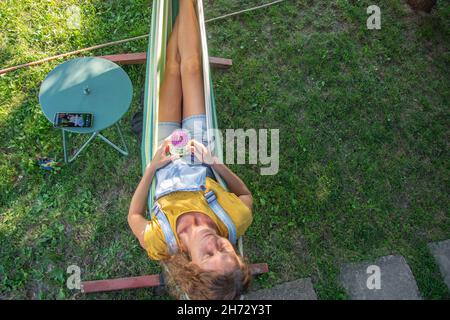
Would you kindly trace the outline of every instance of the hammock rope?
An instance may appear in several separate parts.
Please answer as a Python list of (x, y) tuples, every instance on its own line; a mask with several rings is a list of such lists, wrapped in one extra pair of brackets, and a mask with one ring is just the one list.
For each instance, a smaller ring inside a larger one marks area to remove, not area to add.
[(257, 10), (274, 5), (284, 1), (287, 1), (285, 0), (278, 0), (269, 3), (245, 9), (231, 13), (227, 14), (217, 17), (209, 19), (205, 21), (207, 23), (223, 19), (233, 16), (235, 16), (244, 13)]

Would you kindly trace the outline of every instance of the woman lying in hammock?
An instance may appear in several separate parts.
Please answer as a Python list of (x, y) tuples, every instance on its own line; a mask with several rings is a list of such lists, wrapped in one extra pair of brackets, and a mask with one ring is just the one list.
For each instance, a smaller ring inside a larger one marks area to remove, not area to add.
[[(180, 0), (180, 10), (168, 43), (164, 79), (161, 87), (158, 126), (158, 136), (160, 140), (160, 146), (151, 162), (147, 167), (131, 201), (128, 218), (129, 226), (151, 259), (164, 261), (169, 270), (169, 283), (173, 289), (176, 285), (179, 290), (172, 290), (172, 294), (179, 297), (178, 291), (186, 293), (190, 299), (236, 299), (247, 289), (251, 278), (251, 274), (248, 266), (235, 250), (236, 241), (246, 230), (252, 222), (252, 195), (242, 180), (223, 164), (219, 163), (207, 150), (205, 103), (204, 99), (199, 27), (193, 0)], [(169, 154), (169, 137), (174, 131), (181, 128), (188, 131), (192, 139), (187, 147), (191, 153), (187, 158), (195, 158), (200, 164), (195, 164), (182, 158)], [(152, 209), (155, 215), (149, 222), (144, 217), (149, 189), (154, 176), (156, 180), (156, 206)], [(213, 178), (211, 167), (223, 178), (231, 192), (224, 190)]]

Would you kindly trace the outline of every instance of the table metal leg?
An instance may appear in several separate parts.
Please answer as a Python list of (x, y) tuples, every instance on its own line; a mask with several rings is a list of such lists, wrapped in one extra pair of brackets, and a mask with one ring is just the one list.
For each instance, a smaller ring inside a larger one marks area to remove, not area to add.
[(123, 155), (128, 156), (129, 154), (127, 146), (124, 139), (123, 135), (119, 126), (119, 125), (116, 124), (116, 127), (118, 131), (124, 149), (119, 148), (118, 146), (113, 143), (101, 134), (98, 134), (98, 135), (101, 139), (119, 152)]
[(63, 142), (64, 155), (64, 159), (66, 163), (70, 163), (74, 161), (79, 155), (91, 142), (97, 136), (101, 138), (105, 142), (123, 155), (128, 156), (129, 152), (122, 133), (120, 128), (118, 124), (115, 125), (117, 129), (123, 146), (123, 150), (105, 137), (99, 132), (94, 132), (89, 138), (76, 152), (71, 158), (69, 155), (69, 144), (68, 133), (67, 136), (65, 130), (62, 130)]
[(68, 163), (68, 154), (67, 145), (68, 143), (67, 138), (65, 132), (65, 131), (66, 130), (62, 129), (63, 145), (64, 159), (65, 163)]
[(80, 149), (79, 148), (71, 159), (69, 159), (69, 163), (75, 160), (78, 156), (89, 144), (98, 134), (99, 136), (99, 132), (94, 132), (86, 142), (82, 145)]

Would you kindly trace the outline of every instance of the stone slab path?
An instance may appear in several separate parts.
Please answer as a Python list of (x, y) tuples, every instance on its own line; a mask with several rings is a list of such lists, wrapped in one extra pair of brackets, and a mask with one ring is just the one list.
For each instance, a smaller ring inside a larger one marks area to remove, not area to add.
[(450, 240), (447, 240), (439, 242), (429, 244), (429, 248), (437, 263), (444, 280), (444, 281), (450, 291)]
[(269, 289), (265, 289), (251, 292), (245, 296), (245, 300), (317, 300), (317, 296), (315, 292), (310, 278), (303, 279), (299, 279), (291, 282), (287, 282), (273, 287)]
[[(389, 255), (379, 258), (372, 262), (354, 263), (349, 263), (342, 266), (339, 279), (351, 299), (356, 300), (420, 300), (422, 299), (416, 282), (412, 272), (404, 257), (400, 256)], [(305, 278), (277, 285), (269, 289), (258, 290), (245, 295), (245, 300), (317, 300), (317, 296), (310, 278)], [(443, 277), (443, 280), (450, 291), (450, 239), (444, 241), (432, 243), (428, 245)]]
[[(377, 261), (361, 263), (347, 264), (342, 267), (340, 276), (341, 282), (352, 300), (417, 300), (421, 299), (416, 282), (410, 268), (402, 256), (390, 256), (380, 257)], [(379, 279), (379, 288), (377, 287), (376, 272), (378, 269)]]

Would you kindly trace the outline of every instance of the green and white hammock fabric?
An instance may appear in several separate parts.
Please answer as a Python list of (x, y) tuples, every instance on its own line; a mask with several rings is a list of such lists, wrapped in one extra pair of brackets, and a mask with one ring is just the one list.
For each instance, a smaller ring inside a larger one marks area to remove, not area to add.
[[(167, 43), (179, 10), (179, 0), (154, 0), (153, 5), (151, 25), (151, 31), (149, 37), (149, 43), (147, 55), (147, 64), (145, 88), (143, 132), (141, 149), (142, 165), (143, 172), (152, 159), (154, 154), (158, 147), (159, 140), (157, 127), (159, 104), (159, 96), (161, 85), (163, 80), (166, 61), (166, 55)], [(197, 0), (197, 13), (200, 30), (202, 48), (202, 61), (204, 85), (205, 103), (205, 107), (207, 119), (207, 133), (209, 144), (208, 148), (212, 152), (223, 162), (223, 156), (221, 136), (217, 134), (218, 125), (217, 115), (210, 68), (204, 15), (203, 0)], [(154, 203), (155, 182), (153, 182), (149, 192), (148, 203), (148, 209), (152, 208)], [(216, 179), (222, 186), (226, 188), (225, 183), (218, 174), (214, 172)], [(243, 254), (242, 245), (242, 239), (240, 237), (238, 245), (240, 253)]]
[[(149, 39), (148, 55), (145, 88), (143, 134), (141, 149), (142, 163), (143, 172), (151, 160), (158, 146), (158, 135), (157, 124), (159, 105), (159, 94), (164, 75), (166, 56), (167, 43), (179, 9), (179, 0), (153, 0), (153, 6), (151, 28)], [(217, 117), (211, 78), (205, 26), (203, 11), (203, 1), (199, 0), (197, 9), (201, 35), (202, 45), (203, 68), (205, 103), (205, 107), (207, 118), (207, 126), (208, 140), (213, 141), (210, 146), (211, 150), (222, 160), (222, 154), (220, 137), (216, 136), (212, 137), (214, 130), (209, 130), (212, 128), (218, 128)], [(148, 207), (153, 208), (153, 198), (155, 187), (153, 183), (148, 200)]]

